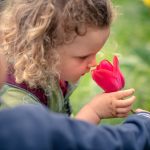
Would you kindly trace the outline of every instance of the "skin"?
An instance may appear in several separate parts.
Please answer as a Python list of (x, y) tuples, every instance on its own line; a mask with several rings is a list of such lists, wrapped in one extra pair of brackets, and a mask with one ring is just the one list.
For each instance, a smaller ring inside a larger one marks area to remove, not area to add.
[[(110, 32), (109, 28), (98, 29), (96, 28), (89, 28), (88, 27), (87, 32), (84, 36), (78, 36), (74, 39), (72, 43), (64, 45), (58, 48), (57, 50), (60, 56), (60, 65), (58, 66), (58, 70), (60, 74), (60, 79), (66, 81), (68, 81), (72, 83), (76, 83), (82, 76), (88, 72), (89, 72), (92, 67), (96, 66), (96, 54), (100, 51), (107, 40), (109, 36)], [(106, 93), (98, 94), (87, 104), (82, 108), (76, 116), (76, 119), (83, 120), (94, 124), (98, 124), (102, 118), (107, 118), (122, 117), (126, 117), (130, 111), (133, 103), (135, 100), (135, 96), (133, 96), (135, 90), (133, 89), (127, 89), (129, 90), (117, 91), (119, 92)]]
[[(91, 101), (80, 110), (76, 117), (76, 119), (88, 122), (95, 124), (98, 124), (100, 120), (100, 119), (109, 117), (113, 116), (113, 117), (121, 115), (121, 116), (126, 115), (128, 111), (129, 111), (132, 104), (135, 99), (135, 97), (133, 96), (125, 100), (124, 98), (130, 96), (134, 93), (134, 89), (130, 89), (128, 90), (122, 91), (110, 93), (105, 93), (96, 95)], [(1, 54), (0, 57), (0, 87), (3, 85), (6, 77), (7, 67), (6, 63)], [(138, 112), (144, 111), (145, 110), (139, 109), (135, 110)]]
[(106, 93), (98, 94), (87, 104), (83, 107), (77, 115), (76, 118), (82, 120), (93, 123), (93, 124), (97, 124), (99, 123), (101, 119), (112, 118), (118, 118), (127, 117), (136, 98), (133, 94), (134, 94), (135, 90), (133, 89), (129, 89), (127, 90), (119, 91), (110, 93)]
[(90, 68), (96, 66), (96, 55), (101, 49), (108, 38), (110, 32), (109, 28), (105, 28), (101, 30), (99, 29), (94, 29), (88, 28), (87, 33), (85, 36), (77, 36), (73, 42), (69, 44), (59, 47), (58, 50), (60, 57), (61, 61), (59, 66), (58, 69), (60, 73), (60, 79), (74, 83), (76, 83), (80, 78), (82, 76), (86, 73), (90, 71)]

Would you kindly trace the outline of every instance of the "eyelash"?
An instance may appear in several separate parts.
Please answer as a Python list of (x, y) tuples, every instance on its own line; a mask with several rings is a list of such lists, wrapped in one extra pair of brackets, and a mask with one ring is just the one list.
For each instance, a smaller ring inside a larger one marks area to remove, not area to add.
[(89, 56), (82, 56), (84, 57), (79, 57), (79, 59), (83, 59), (82, 60), (87, 58)]

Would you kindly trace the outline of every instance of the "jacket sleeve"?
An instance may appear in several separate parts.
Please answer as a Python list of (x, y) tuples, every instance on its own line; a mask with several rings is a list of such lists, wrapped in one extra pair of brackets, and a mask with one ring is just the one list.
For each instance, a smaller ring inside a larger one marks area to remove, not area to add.
[(80, 150), (78, 149), (87, 150), (150, 150), (150, 115), (147, 113), (141, 113), (134, 115), (130, 116), (123, 124), (115, 126), (106, 126), (104, 125), (96, 126), (80, 121), (76, 121), (66, 116), (52, 113), (42, 106), (25, 105), (25, 106), (16, 107), (15, 109), (5, 110), (0, 111), (0, 130), (1, 128), (0, 136), (0, 149), (7, 150), (11, 149), (12, 150), (20, 149), (23, 150), (35, 150), (69, 150)]

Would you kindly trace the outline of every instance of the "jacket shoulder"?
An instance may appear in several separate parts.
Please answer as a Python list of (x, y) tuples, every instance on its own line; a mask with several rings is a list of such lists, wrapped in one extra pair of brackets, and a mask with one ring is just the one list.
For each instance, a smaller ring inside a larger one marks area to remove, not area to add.
[(34, 95), (23, 89), (16, 87), (12, 86), (5, 84), (7, 85), (4, 85), (0, 92), (1, 100), (1, 107), (0, 105), (1, 109), (3, 107), (12, 107), (22, 104), (35, 104), (39, 103), (39, 101)]

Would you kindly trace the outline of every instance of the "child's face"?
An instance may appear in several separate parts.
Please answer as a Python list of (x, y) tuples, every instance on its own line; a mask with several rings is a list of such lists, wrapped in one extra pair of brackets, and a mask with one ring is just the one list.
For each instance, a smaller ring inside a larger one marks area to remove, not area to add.
[(87, 34), (84, 36), (80, 36), (76, 37), (74, 41), (70, 44), (67, 44), (62, 46), (58, 48), (58, 51), (60, 55), (61, 62), (58, 68), (58, 69), (60, 73), (60, 79), (63, 80), (68, 81), (72, 83), (76, 83), (80, 78), (82, 76), (86, 73), (90, 71), (90, 68), (96, 66), (96, 54), (100, 51), (107, 39), (109, 35), (109, 28), (101, 29), (103, 30), (97, 29), (93, 29), (90, 28), (87, 30)]

